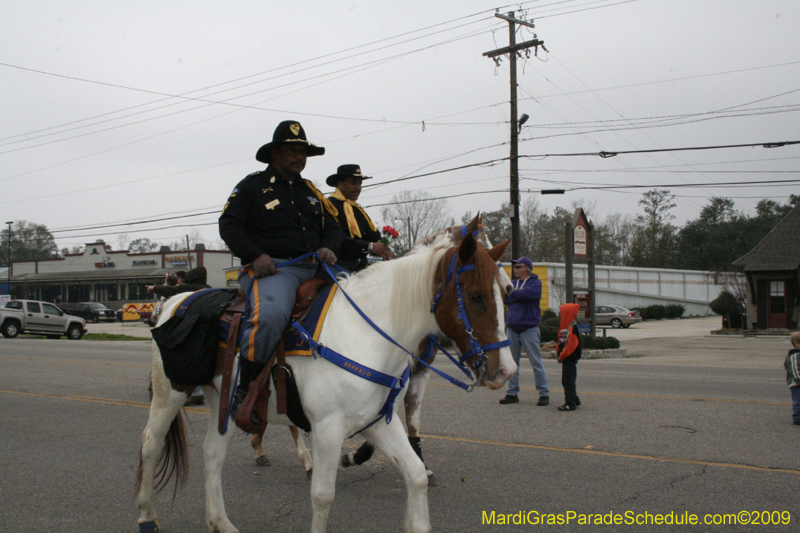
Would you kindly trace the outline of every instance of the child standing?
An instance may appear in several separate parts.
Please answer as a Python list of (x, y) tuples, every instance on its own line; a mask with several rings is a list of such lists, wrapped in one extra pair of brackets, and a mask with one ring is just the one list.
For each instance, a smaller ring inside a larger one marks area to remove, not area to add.
[(800, 331), (795, 331), (791, 337), (791, 342), (794, 348), (790, 349), (784, 363), (784, 366), (787, 372), (787, 384), (790, 388), (793, 405), (793, 423), (800, 426)]
[(557, 348), (558, 362), (562, 364), (562, 384), (565, 396), (565, 403), (558, 407), (558, 411), (575, 411), (581, 402), (576, 392), (577, 363), (581, 356), (582, 349), (579, 330), (577, 324), (577, 316), (580, 309), (579, 304), (562, 304), (560, 308), (560, 330)]

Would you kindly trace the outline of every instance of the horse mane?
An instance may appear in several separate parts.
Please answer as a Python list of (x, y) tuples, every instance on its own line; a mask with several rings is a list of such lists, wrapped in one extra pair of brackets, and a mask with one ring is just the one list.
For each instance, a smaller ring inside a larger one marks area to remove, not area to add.
[(399, 310), (392, 318), (393, 329), (396, 333), (396, 340), (402, 345), (407, 347), (416, 347), (420, 339), (410, 337), (421, 328), (431, 333), (438, 329), (430, 309), (436, 267), (447, 249), (433, 245), (417, 244), (408, 254), (396, 260), (377, 262), (366, 269), (349, 276), (341, 276), (340, 285), (358, 302), (357, 295), (363, 291), (370, 294), (369, 298), (380, 297), (389, 299), (392, 310)]

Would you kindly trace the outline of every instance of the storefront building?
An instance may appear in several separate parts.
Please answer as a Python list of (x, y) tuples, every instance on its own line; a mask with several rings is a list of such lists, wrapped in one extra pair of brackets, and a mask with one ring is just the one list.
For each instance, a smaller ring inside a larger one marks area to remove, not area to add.
[(203, 244), (199, 244), (191, 251), (172, 251), (166, 246), (157, 252), (143, 253), (110, 250), (102, 241), (87, 244), (84, 252), (51, 259), (12, 262), (11, 273), (12, 294), (15, 298), (39, 300), (60, 304), (83, 302), (102, 302), (113, 308), (117, 308), (124, 302), (152, 300), (154, 296), (146, 294), (145, 286), (163, 284), (166, 276), (182, 270), (187, 271), (199, 266), (205, 266), (208, 276), (208, 284), (213, 287), (226, 287), (225, 271), (235, 266), (233, 254), (228, 251), (206, 250)]

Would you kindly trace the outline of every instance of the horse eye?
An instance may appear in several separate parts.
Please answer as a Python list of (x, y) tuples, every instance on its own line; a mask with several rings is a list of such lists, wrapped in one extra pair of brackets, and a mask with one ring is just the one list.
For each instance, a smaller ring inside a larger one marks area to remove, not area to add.
[(469, 296), (470, 301), (477, 303), (479, 303), (483, 301), (483, 295), (480, 293), (471, 293)]

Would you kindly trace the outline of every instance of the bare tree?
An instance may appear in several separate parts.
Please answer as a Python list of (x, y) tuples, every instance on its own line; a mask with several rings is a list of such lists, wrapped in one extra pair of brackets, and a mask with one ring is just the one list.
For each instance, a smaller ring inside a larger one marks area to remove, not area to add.
[(636, 226), (633, 216), (629, 214), (614, 213), (607, 215), (604, 221), (596, 226), (595, 248), (596, 254), (596, 260), (599, 264), (610, 265), (623, 265), (625, 260), (628, 255)]
[(146, 253), (154, 251), (159, 249), (159, 243), (150, 241), (148, 238), (139, 238), (132, 241), (128, 244), (128, 248), (131, 253)]
[(392, 248), (398, 256), (406, 253), (416, 241), (439, 231), (455, 221), (449, 215), (449, 208), (446, 200), (435, 198), (425, 191), (404, 191), (392, 197), (392, 205), (381, 208), (381, 217), (384, 222), (393, 226), (399, 233), (398, 239), (393, 243)]
[(125, 233), (117, 236), (117, 245), (119, 250), (127, 250), (130, 242), (130, 238), (129, 234)]

